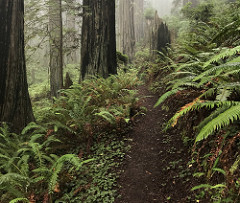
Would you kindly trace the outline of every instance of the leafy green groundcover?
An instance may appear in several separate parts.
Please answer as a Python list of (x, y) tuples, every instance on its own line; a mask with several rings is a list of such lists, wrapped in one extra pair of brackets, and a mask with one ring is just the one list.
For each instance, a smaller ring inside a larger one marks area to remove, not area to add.
[(134, 87), (140, 83), (136, 75), (136, 70), (131, 69), (126, 73), (120, 71), (118, 75), (111, 76), (107, 79), (99, 78), (85, 81), (79, 85), (73, 85), (70, 89), (62, 90), (61, 95), (52, 105), (50, 102), (43, 103), (49, 106), (37, 106), (35, 103), (35, 116), (38, 124), (31, 123), (18, 135), (10, 131), (7, 125), (3, 123), (0, 129), (0, 190), (1, 202), (56, 202), (113, 202), (116, 195), (115, 190), (117, 174), (115, 169), (124, 156), (124, 148), (123, 135), (127, 128), (132, 117), (138, 108), (138, 100)]

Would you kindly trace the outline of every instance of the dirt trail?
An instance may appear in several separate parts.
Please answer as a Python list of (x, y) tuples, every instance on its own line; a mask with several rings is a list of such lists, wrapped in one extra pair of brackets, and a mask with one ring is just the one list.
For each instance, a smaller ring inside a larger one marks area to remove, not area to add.
[(154, 108), (153, 107), (159, 96), (150, 93), (144, 85), (139, 88), (139, 94), (146, 97), (142, 101), (144, 106), (148, 109), (146, 115), (138, 118), (128, 136), (133, 141), (130, 141), (131, 149), (127, 154), (122, 167), (122, 173), (119, 180), (121, 187), (119, 193), (122, 197), (118, 199), (117, 198), (116, 203), (147, 203), (182, 202), (196, 202), (191, 200), (189, 191), (193, 187), (192, 176), (187, 165), (190, 156), (187, 152), (187, 148), (184, 147), (181, 140), (181, 135), (171, 132), (166, 133), (162, 132), (162, 124), (171, 117), (164, 111), (160, 107)]

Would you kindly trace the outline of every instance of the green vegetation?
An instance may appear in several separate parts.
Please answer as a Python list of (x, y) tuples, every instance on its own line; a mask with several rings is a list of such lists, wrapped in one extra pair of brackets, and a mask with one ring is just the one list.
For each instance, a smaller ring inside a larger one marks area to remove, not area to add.
[(153, 20), (155, 15), (155, 10), (151, 7), (149, 7), (145, 9), (144, 13), (144, 17), (148, 20)]
[[(23, 129), (21, 133), (13, 133), (8, 125), (3, 122), (0, 127), (0, 202), (81, 202), (88, 203), (97, 202), (112, 203), (118, 195), (116, 191), (119, 164), (123, 161), (126, 149), (124, 135), (128, 130), (133, 119), (139, 113), (140, 109), (136, 88), (141, 83), (140, 78), (151, 85), (151, 90), (162, 95), (155, 105), (170, 114), (174, 110), (173, 116), (164, 124), (159, 124), (165, 131), (177, 126), (184, 145), (188, 147), (193, 156), (186, 168), (182, 159), (168, 161), (168, 166), (161, 170), (168, 172), (179, 168), (180, 172), (172, 178), (181, 178), (182, 182), (189, 182), (192, 168), (194, 178), (199, 178), (201, 184), (195, 185), (192, 189), (196, 195), (195, 200), (199, 202), (203, 199), (212, 202), (240, 202), (240, 174), (239, 170), (240, 160), (240, 56), (240, 0), (232, 2), (221, 0), (201, 0), (197, 7), (190, 4), (185, 5), (177, 15), (166, 18), (172, 34), (173, 44), (162, 52), (158, 52), (155, 62), (150, 55), (151, 45), (148, 44), (151, 39), (143, 39), (136, 49), (134, 64), (139, 68), (128, 65), (129, 59), (127, 55), (117, 52), (117, 59), (119, 70), (117, 75), (112, 75), (106, 79), (98, 77), (78, 83), (80, 71), (80, 66), (76, 60), (69, 60), (74, 46), (75, 52), (78, 47), (78, 39), (75, 39), (77, 43), (64, 49), (64, 53), (70, 62), (64, 66), (64, 75), (70, 76), (71, 84), (61, 89), (59, 98), (50, 98), (50, 89), (47, 60), (48, 50), (48, 42), (43, 28), (48, 22), (44, 14), (45, 10), (37, 9), (42, 5), (37, 1), (27, 1), (26, 11), (26, 27), (25, 38), (29, 91), (36, 121), (31, 123)], [(151, 8), (146, 8), (144, 15), (150, 26), (155, 15), (155, 10)], [(168, 144), (175, 138), (167, 134), (162, 137), (162, 144)], [(170, 154), (181, 154), (182, 151), (170, 146), (166, 151)], [(78, 30), (64, 29), (65, 38), (72, 33), (76, 34)], [(165, 197), (167, 201), (172, 201), (173, 195)], [(161, 182), (163, 187), (169, 183)], [(188, 200), (194, 200), (189, 195)], [(38, 58), (39, 54), (45, 58)], [(39, 44), (34, 43), (39, 40)]]
[[(169, 17), (170, 26), (176, 33), (177, 38), (174, 44), (158, 61), (158, 69), (155, 67), (150, 68), (163, 77), (162, 80), (153, 84), (156, 89), (160, 84), (162, 92), (165, 87), (165, 92), (159, 99), (155, 106), (163, 104), (165, 108), (174, 99), (181, 100), (182, 107), (176, 110), (175, 114), (168, 122), (165, 127), (165, 130), (176, 126), (179, 122), (179, 129), (182, 130), (184, 143), (191, 147), (193, 160), (191, 166), (196, 168), (195, 177), (204, 177), (205, 183), (197, 186), (191, 190), (200, 192), (196, 199), (206, 198), (211, 200), (211, 202), (239, 202), (239, 184), (240, 174), (238, 170), (239, 164), (239, 133), (240, 129), (238, 124), (240, 116), (240, 102), (239, 104), (240, 91), (239, 84), (240, 74), (239, 52), (240, 54), (239, 27), (239, 20), (240, 2), (231, 3), (221, 2), (221, 7), (219, 1), (201, 1), (197, 7), (186, 6), (182, 10), (182, 16), (178, 25), (173, 24), (173, 20)], [(183, 22), (187, 22), (187, 27)], [(187, 121), (187, 128), (182, 126), (186, 126)]]
[(46, 98), (48, 94), (49, 88), (45, 82), (34, 85), (30, 87), (37, 124), (31, 123), (19, 134), (11, 133), (5, 123), (0, 129), (0, 140), (1, 144), (0, 157), (0, 166), (1, 170), (0, 179), (0, 189), (1, 202), (26, 202), (31, 201), (44, 202), (97, 202), (113, 202), (117, 194), (115, 190), (117, 174), (115, 169), (124, 157), (125, 146), (122, 137), (127, 129), (128, 124), (138, 109), (138, 99), (134, 87), (140, 83), (136, 75), (136, 70), (131, 69), (126, 73), (119, 71), (119, 74), (112, 76), (107, 79), (97, 78), (90, 80), (86, 80), (80, 84), (74, 84), (70, 89), (62, 90), (59, 98), (55, 99), (54, 104)]

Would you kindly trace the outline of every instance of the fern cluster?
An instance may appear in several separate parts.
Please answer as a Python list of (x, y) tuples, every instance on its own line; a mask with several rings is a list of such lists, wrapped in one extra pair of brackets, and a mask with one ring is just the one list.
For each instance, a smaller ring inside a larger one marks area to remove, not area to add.
[[(60, 156), (49, 153), (51, 149), (51, 144), (60, 142), (60, 140), (56, 139), (54, 135), (46, 137), (46, 129), (34, 123), (30, 123), (27, 127), (23, 129), (21, 135), (17, 135), (9, 132), (10, 131), (5, 123), (0, 129), (1, 145), (2, 145), (0, 155), (0, 166), (1, 172), (0, 174), (1, 202), (7, 202), (11, 200), (11, 202), (20, 202), (27, 201), (31, 194), (37, 194), (41, 192), (47, 192), (50, 196), (54, 191), (59, 182), (59, 175), (61, 171), (66, 170), (63, 164), (67, 163), (71, 165), (77, 170), (84, 164), (93, 161), (90, 159), (83, 161), (73, 154), (67, 154)], [(67, 170), (73, 170), (72, 168), (68, 168)]]
[[(104, 158), (102, 155), (92, 156), (87, 156), (90, 152), (92, 145), (99, 146), (99, 139), (109, 133), (124, 130), (133, 115), (132, 111), (136, 108), (138, 100), (136, 94), (135, 86), (140, 84), (135, 69), (130, 69), (127, 73), (120, 71), (118, 75), (110, 76), (108, 79), (98, 78), (87, 80), (78, 85), (74, 85), (69, 89), (61, 90), (61, 96), (51, 104), (48, 101), (46, 106), (35, 109), (35, 115), (37, 119), (37, 123), (31, 123), (22, 130), (21, 134), (11, 133), (7, 125), (3, 123), (0, 129), (0, 190), (1, 202), (31, 202), (33, 201), (42, 202), (46, 201), (53, 202), (66, 196), (67, 195), (65, 187), (70, 191), (73, 199), (77, 189), (83, 185), (92, 184), (93, 189), (97, 184), (91, 182), (92, 179), (98, 177), (96, 165), (102, 162)], [(89, 172), (91, 167), (95, 167), (95, 171)], [(105, 142), (101, 148), (105, 150)], [(94, 139), (98, 139), (98, 142), (94, 143)], [(113, 182), (105, 184), (110, 184), (113, 188)], [(119, 156), (117, 151), (114, 156)], [(103, 170), (108, 171), (109, 167)], [(80, 199), (84, 197), (75, 197)]]
[[(171, 72), (161, 80), (166, 84), (166, 91), (159, 99), (155, 105), (155, 107), (161, 104), (168, 99), (171, 101), (171, 97), (178, 98), (182, 94), (187, 94), (191, 95), (191, 91), (197, 93), (197, 97), (183, 105), (167, 123), (166, 129), (176, 126), (180, 118), (188, 115), (188, 119), (192, 112), (199, 112), (203, 117), (200, 123), (193, 129), (195, 133), (193, 145), (193, 149), (197, 151), (196, 154), (202, 153), (203, 148), (210, 153), (200, 155), (195, 159), (202, 167), (208, 180), (216, 174), (216, 171), (226, 177), (225, 178), (224, 188), (220, 183), (222, 189), (226, 194), (230, 194), (229, 190), (239, 190), (239, 185), (230, 185), (230, 181), (234, 178), (239, 180), (240, 174), (235, 171), (239, 164), (238, 152), (236, 150), (234, 156), (235, 162), (233, 163), (228, 159), (232, 156), (230, 148), (236, 143), (239, 136), (239, 128), (238, 123), (240, 119), (240, 88), (239, 84), (240, 74), (240, 62), (239, 55), (240, 51), (239, 30), (239, 17), (238, 13), (240, 6), (239, 2), (231, 4), (226, 4), (226, 9), (224, 14), (226, 18), (220, 23), (221, 16), (217, 13), (212, 16), (209, 20), (211, 22), (192, 21), (190, 24), (190, 31), (186, 31), (186, 35), (179, 38), (176, 45), (172, 48), (171, 52), (173, 52), (171, 61), (166, 56), (165, 62), (171, 62)], [(213, 186), (209, 183), (206, 185), (209, 190), (216, 190), (219, 185)], [(161, 64), (166, 65), (160, 69), (165, 69), (169, 70), (169, 65)], [(236, 8), (236, 12), (229, 12), (230, 9)], [(220, 8), (214, 4), (214, 8)], [(212, 26), (218, 23), (218, 27)], [(193, 189), (200, 189), (200, 186)], [(211, 147), (213, 149), (205, 149)]]
[[(121, 124), (128, 123), (131, 117), (131, 112), (137, 105), (136, 91), (132, 89), (140, 83), (137, 77), (136, 70), (131, 69), (126, 73), (119, 71), (118, 75), (113, 75), (106, 79), (98, 78), (83, 81), (81, 84), (75, 84), (69, 89), (61, 90), (61, 94), (62, 96), (55, 101), (53, 106), (38, 110), (37, 115), (38, 121), (41, 123), (45, 123), (49, 126), (56, 127), (55, 131), (59, 129), (64, 129), (73, 134), (78, 134), (77, 138), (81, 138), (87, 135), (95, 134), (100, 134), (99, 129), (106, 130), (104, 126), (108, 128), (111, 126), (115, 128), (120, 126)], [(90, 134), (89, 131), (93, 131)]]

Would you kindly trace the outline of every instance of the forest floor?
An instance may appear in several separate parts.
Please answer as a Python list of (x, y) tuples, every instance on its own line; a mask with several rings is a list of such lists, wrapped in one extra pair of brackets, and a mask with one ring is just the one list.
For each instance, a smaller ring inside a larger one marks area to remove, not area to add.
[[(159, 97), (149, 91), (145, 85), (138, 88), (139, 96), (143, 98), (141, 105), (145, 106), (147, 109), (146, 115), (138, 117), (127, 137), (130, 140), (128, 144), (132, 147), (127, 153), (126, 157), (122, 165), (120, 178), (119, 179), (120, 188), (118, 192), (120, 197), (114, 203), (166, 203), (170, 202), (175, 203), (196, 202), (194, 195), (191, 191), (191, 188), (199, 184), (196, 179), (193, 178), (190, 164), (188, 163), (191, 158), (188, 148), (184, 146), (180, 135), (173, 129), (167, 132), (162, 132), (163, 124), (174, 114), (171, 111), (167, 112), (161, 109), (161, 105), (154, 109), (153, 107)], [(177, 109), (172, 109), (173, 111)]]

